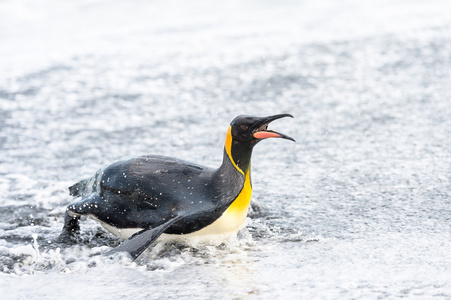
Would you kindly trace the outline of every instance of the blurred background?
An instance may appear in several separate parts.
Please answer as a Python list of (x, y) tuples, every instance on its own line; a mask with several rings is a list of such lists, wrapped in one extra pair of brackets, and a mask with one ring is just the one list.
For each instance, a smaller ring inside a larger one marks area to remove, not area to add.
[[(451, 2), (443, 0), (365, 1), (349, 0), (283, 1), (118, 1), (1, 0), (0, 5), (0, 293), (10, 295), (12, 299), (75, 296), (96, 300), (100, 297), (166, 299), (383, 298), (451, 298), (451, 149)], [(120, 242), (91, 220), (84, 221), (79, 245), (65, 245), (54, 242), (61, 229), (65, 207), (72, 201), (66, 188), (122, 156), (145, 154), (163, 154), (215, 167), (221, 163), (225, 132), (231, 120), (239, 114), (268, 115), (279, 113), (291, 113), (296, 117), (275, 122), (270, 127), (297, 139), (297, 144), (279, 140), (264, 141), (254, 150), (252, 172), (254, 209), (238, 238), (221, 246), (195, 248), (179, 245), (158, 245), (136, 264), (123, 257), (111, 260), (99, 255)]]

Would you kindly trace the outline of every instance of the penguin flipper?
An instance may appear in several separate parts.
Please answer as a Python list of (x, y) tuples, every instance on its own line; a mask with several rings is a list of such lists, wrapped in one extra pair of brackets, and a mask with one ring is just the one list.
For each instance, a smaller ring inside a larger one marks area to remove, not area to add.
[(154, 228), (147, 228), (140, 231), (136, 233), (130, 237), (121, 244), (115, 248), (105, 254), (110, 255), (119, 252), (126, 252), (130, 254), (133, 260), (136, 260), (156, 239), (168, 228), (173, 224), (177, 222), (183, 218), (182, 216), (177, 216)]

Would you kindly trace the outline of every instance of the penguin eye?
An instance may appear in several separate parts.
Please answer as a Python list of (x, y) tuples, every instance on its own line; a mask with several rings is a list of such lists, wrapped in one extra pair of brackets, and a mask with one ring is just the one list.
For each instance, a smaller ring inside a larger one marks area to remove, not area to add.
[(240, 125), (240, 128), (244, 131), (246, 131), (248, 128), (248, 126), (246, 125)]

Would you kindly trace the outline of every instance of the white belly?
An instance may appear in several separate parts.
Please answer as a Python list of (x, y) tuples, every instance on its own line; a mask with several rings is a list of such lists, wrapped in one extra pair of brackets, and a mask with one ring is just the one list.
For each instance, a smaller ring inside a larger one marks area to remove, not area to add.
[(242, 211), (239, 215), (231, 213), (227, 210), (221, 217), (211, 224), (195, 232), (183, 235), (171, 234), (162, 234), (159, 239), (166, 242), (183, 242), (191, 245), (202, 244), (207, 244), (218, 245), (236, 236), (237, 233), (244, 227), (247, 214), (247, 208), (246, 211)]
[[(234, 237), (235, 237), (239, 230), (241, 230), (245, 224), (245, 220), (247, 215), (247, 209), (239, 214), (233, 213), (226, 211), (221, 217), (211, 224), (195, 232), (187, 234), (162, 234), (158, 239), (159, 241), (168, 242), (183, 242), (191, 245), (200, 244), (210, 244), (217, 245)], [(144, 229), (142, 228), (133, 228), (121, 229), (99, 221), (105, 229), (121, 239), (124, 240)]]
[(142, 228), (131, 228), (121, 229), (110, 225), (106, 223), (98, 221), (101, 223), (101, 224), (105, 229), (121, 239), (124, 240), (128, 238), (134, 234), (144, 229)]

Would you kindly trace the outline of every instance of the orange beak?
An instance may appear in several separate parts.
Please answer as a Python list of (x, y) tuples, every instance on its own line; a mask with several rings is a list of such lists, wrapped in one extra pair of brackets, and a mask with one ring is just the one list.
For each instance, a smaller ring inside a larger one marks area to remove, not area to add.
[(257, 132), (253, 134), (254, 138), (258, 139), (275, 138), (282, 138), (282, 135), (275, 132), (265, 131), (260, 131), (262, 132)]
[(273, 121), (284, 117), (293, 117), (292, 115), (288, 114), (280, 114), (278, 115), (271, 116), (263, 118), (262, 118), (254, 125), (256, 128), (254, 131), (253, 136), (255, 139), (260, 140), (270, 138), (280, 138), (287, 139), (292, 141), (296, 141), (294, 139), (288, 136), (281, 133), (276, 132), (272, 130), (268, 130), (268, 124)]

